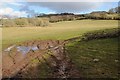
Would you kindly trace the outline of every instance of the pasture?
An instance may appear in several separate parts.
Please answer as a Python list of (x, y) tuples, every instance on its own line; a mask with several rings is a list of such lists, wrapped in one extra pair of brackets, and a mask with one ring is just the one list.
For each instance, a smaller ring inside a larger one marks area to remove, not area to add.
[[(81, 77), (84, 78), (116, 78), (119, 76), (118, 67), (119, 67), (118, 62), (119, 61), (118, 58), (118, 38), (108, 38), (106, 39), (99, 39), (88, 41), (74, 41), (69, 43), (65, 46), (66, 48), (68, 57), (72, 60), (73, 64), (75, 65), (77, 70), (81, 73)], [(118, 26), (118, 21), (116, 20), (80, 20), (76, 21), (69, 21), (54, 23), (50, 23), (50, 25), (46, 27), (32, 27), (34, 26), (26, 27), (5, 27), (1, 29), (0, 28), (2, 35), (2, 44), (3, 49), (10, 45), (20, 43), (24, 41), (37, 40), (50, 40), (48, 39), (57, 40), (65, 40), (71, 38), (78, 37), (76, 36), (81, 36), (89, 31), (104, 30), (104, 29), (117, 28)], [(39, 74), (39, 76), (44, 78), (49, 77), (49, 71), (52, 70), (45, 65), (47, 64), (43, 64), (38, 67), (40, 67), (39, 69), (42, 74)], [(94, 61), (94, 60), (98, 60), (99, 61)]]
[(84, 33), (88, 31), (97, 30), (101, 29), (114, 28), (118, 27), (118, 21), (116, 20), (80, 20), (76, 21), (67, 21), (55, 23), (50, 23), (50, 25), (46, 27), (31, 27), (33, 26), (25, 27), (6, 27), (2, 28), (2, 42), (3, 48), (4, 48), (9, 45), (12, 44), (25, 41), (30, 40), (39, 40), (37, 39), (42, 40), (50, 39), (57, 40), (63, 40), (71, 38), (82, 35)]
[[(118, 67), (119, 69), (119, 65), (118, 60), (119, 60), (118, 55), (118, 38), (109, 38), (107, 39), (103, 39), (87, 41), (88, 42), (84, 41), (78, 42), (73, 42), (66, 45), (69, 57), (71, 58), (73, 62), (76, 66), (77, 68), (81, 73), (81, 77), (86, 78), (86, 77), (89, 78), (118, 78), (119, 74)], [(98, 61), (94, 61), (94, 59), (98, 59)]]

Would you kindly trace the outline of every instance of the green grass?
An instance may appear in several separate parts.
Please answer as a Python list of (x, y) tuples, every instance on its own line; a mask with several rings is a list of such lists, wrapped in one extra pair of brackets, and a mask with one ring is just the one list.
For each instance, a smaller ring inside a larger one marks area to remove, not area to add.
[(74, 37), (79, 36), (88, 31), (103, 29), (109, 28), (113, 28), (118, 27), (118, 21), (112, 20), (81, 20), (77, 21), (68, 21), (55, 23), (51, 23), (50, 26), (46, 27), (13, 27), (3, 28), (2, 30), (2, 34), (3, 48), (11, 44), (12, 44), (28, 40), (30, 40), (43, 39), (41, 40), (48, 39), (63, 40)]
[[(116, 78), (118, 75), (117, 69), (118, 65), (119, 64), (114, 61), (117, 59), (118, 59), (118, 48), (117, 44), (118, 44), (117, 38), (112, 38), (114, 39), (106, 39), (94, 40), (86, 42), (76, 42), (70, 43), (67, 45), (66, 46), (68, 50), (68, 54), (77, 67), (81, 74), (81, 77), (95, 78), (96, 77), (112, 77)], [(114, 28), (118, 27), (118, 21), (112, 20), (81, 20), (77, 21), (68, 21), (55, 23), (51, 23), (50, 26), (46, 27), (13, 27), (3, 28), (2, 31), (2, 39), (3, 49), (9, 45), (12, 44), (17, 43), (28, 40), (36, 40), (40, 39), (43, 40), (50, 39), (59, 40), (63, 40), (71, 38), (82, 35), (82, 34), (87, 32), (101, 29)], [(47, 65), (42, 64), (44, 65), (40, 67), (42, 71), (40, 71), (40, 72), (44, 73), (39, 75), (40, 77), (44, 77), (48, 76), (46, 71), (49, 70), (47, 67), (43, 67)], [(96, 58), (100, 60), (97, 62), (95, 62), (92, 60)]]
[[(117, 62), (114, 61), (119, 59), (118, 56), (118, 38), (112, 38), (110, 39), (106, 39), (92, 40), (87, 42), (83, 41), (79, 42), (72, 42), (66, 45), (69, 57), (71, 58), (73, 62), (77, 67), (81, 74), (81, 77), (94, 78), (117, 78), (118, 76), (118, 67), (120, 67)], [(97, 62), (92, 61), (95, 59), (99, 59), (99, 61)]]
[[(46, 63), (39, 63), (39, 61), (37, 60), (32, 61), (33, 62), (33, 64), (31, 64), (31, 67), (26, 70), (25, 73), (23, 73), (23, 76), (24, 78), (50, 78), (50, 75), (51, 75), (51, 70)], [(35, 64), (39, 64), (36, 67)], [(34, 63), (36, 63), (34, 64)], [(32, 67), (32, 66), (34, 66)]]

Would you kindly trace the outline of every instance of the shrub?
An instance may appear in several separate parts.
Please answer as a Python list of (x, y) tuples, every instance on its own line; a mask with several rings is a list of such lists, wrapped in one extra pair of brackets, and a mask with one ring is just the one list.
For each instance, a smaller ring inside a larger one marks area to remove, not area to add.
[(3, 22), (2, 23), (3, 27), (12, 27), (16, 26), (15, 21), (14, 23), (14, 19), (5, 19), (1, 21)]
[(41, 26), (44, 27), (49, 25), (49, 19), (47, 18), (43, 18), (41, 21)]
[(30, 26), (36, 26), (36, 19), (34, 18), (28, 18), (29, 27)]
[(36, 18), (35, 21), (36, 22), (35, 25), (38, 26), (44, 27), (49, 25), (49, 20), (46, 18)]
[(112, 29), (100, 30), (86, 33), (82, 36), (82, 40), (89, 41), (89, 40), (98, 39), (110, 38), (119, 37), (120, 35), (120, 29), (118, 28), (114, 28)]
[(19, 18), (15, 19), (15, 22), (17, 26), (23, 27), (28, 25), (28, 20), (25, 18)]
[(21, 27), (34, 26), (42, 26), (40, 27), (48, 26), (49, 25), (49, 21), (48, 18), (17, 18), (15, 19), (6, 19), (2, 21), (1, 20), (1, 24), (3, 24), (3, 27)]

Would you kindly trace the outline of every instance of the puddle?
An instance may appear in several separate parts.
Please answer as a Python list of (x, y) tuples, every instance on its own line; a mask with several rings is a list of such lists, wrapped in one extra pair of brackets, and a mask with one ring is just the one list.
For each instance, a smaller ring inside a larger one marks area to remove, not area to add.
[(33, 51), (38, 50), (38, 47), (36, 46), (32, 46), (31, 48)]
[(19, 52), (23, 54), (27, 54), (30, 50), (34, 51), (39, 50), (37, 46), (19, 46), (13, 45), (11, 46), (4, 50), (4, 51), (9, 52), (14, 48), (18, 49), (17, 50), (17, 52)]
[(19, 47), (16, 47), (18, 52), (22, 52), (20, 53), (25, 54), (29, 52), (31, 48), (29, 47), (21, 46), (17, 46)]

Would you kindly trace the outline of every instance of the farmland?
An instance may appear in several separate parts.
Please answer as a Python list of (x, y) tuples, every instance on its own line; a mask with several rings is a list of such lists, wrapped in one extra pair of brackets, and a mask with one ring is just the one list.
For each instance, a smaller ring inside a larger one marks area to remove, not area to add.
[(84, 33), (88, 31), (103, 29), (110, 28), (114, 28), (118, 27), (118, 21), (116, 20), (80, 20), (76, 21), (67, 21), (55, 23), (50, 23), (50, 25), (46, 27), (31, 27), (33, 26), (27, 27), (6, 27), (2, 28), (2, 40), (3, 48), (4, 48), (9, 45), (12, 44), (25, 41), (30, 40), (46, 40), (50, 39), (55, 40), (63, 40), (71, 38), (82, 35)]
[(2, 74), (0, 77), (3, 80), (14, 80), (21, 79), (26, 80), (30, 79), (31, 80), (52, 78), (71, 79), (76, 78), (84, 80), (103, 80), (101, 79), (110, 80), (114, 79), (119, 80), (120, 79), (119, 62), (120, 64), (119, 53), (119, 48), (118, 43), (119, 45), (120, 31), (119, 25), (120, 15), (120, 6), (118, 6), (118, 2), (103, 2), (105, 1), (97, 2), (96, 1), (90, 2), (62, 2), (50, 2), (52, 3), (46, 2), (30, 2), (26, 0), (22, 2), (13, 1), (15, 3), (3, 2), (1, 3), (0, 14), (0, 55), (1, 59), (0, 68)]
[[(119, 73), (117, 70), (118, 66), (119, 68), (118, 61), (118, 57), (117, 59), (118, 53), (118, 48), (117, 43), (118, 45), (118, 39), (116, 38), (108, 38), (104, 39), (100, 39), (87, 41), (77, 41), (69, 42), (66, 46), (65, 45), (67, 54), (72, 62), (75, 66), (74, 68), (79, 72), (74, 74), (78, 75), (80, 71), (80, 77), (83, 78), (108, 78), (106, 77), (113, 78), (117, 78), (119, 74)], [(67, 21), (54, 23), (50, 23), (50, 25), (45, 27), (32, 27), (34, 26), (26, 27), (3, 27), (2, 30), (2, 44), (3, 50), (7, 47), (12, 44), (17, 44), (24, 43), (24, 41), (30, 44), (29, 41), (42, 40), (64, 40), (76, 37), (81, 36), (85, 33), (88, 33), (89, 31), (93, 31), (93, 33), (95, 33), (94, 31), (100, 30), (111, 29), (110, 31), (112, 31), (112, 29), (110, 28), (117, 28), (118, 26), (118, 21), (116, 20), (77, 20), (75, 21)], [(50, 74), (53, 73), (52, 69), (47, 67), (49, 66), (44, 63), (39, 66), (39, 74), (35, 73), (34, 75), (40, 77), (40, 78), (44, 78), (51, 77)], [(26, 73), (30, 75), (31, 78), (33, 75), (32, 73), (31, 75), (28, 73), (31, 73), (31, 70)], [(44, 47), (45, 43), (43, 46), (41, 42), (40, 46)], [(51, 63), (55, 62), (53, 61), (55, 60), (51, 60)], [(22, 62), (22, 61), (20, 62), (25, 63), (24, 61)], [(108, 33), (109, 30), (106, 32)], [(35, 56), (34, 54), (32, 57), (32, 59), (34, 55)], [(14, 67), (17, 68), (18, 66)], [(54, 55), (54, 53), (51, 54)], [(67, 62), (67, 61), (68, 60), (64, 61)], [(71, 63), (68, 64), (71, 65)], [(57, 64), (58, 66), (60, 65), (58, 64)], [(14, 58), (17, 59), (19, 58)], [(6, 58), (5, 61), (7, 60)], [(96, 60), (98, 61), (93, 61)], [(21, 66), (23, 65), (22, 63)], [(24, 77), (24, 72), (23, 75)], [(51, 75), (54, 76), (56, 75)]]
[[(77, 42), (70, 43), (66, 45), (67, 47), (69, 57), (71, 58), (73, 62), (77, 67), (78, 69), (81, 73), (81, 77), (86, 78), (86, 77), (89, 78), (117, 78), (119, 75), (118, 68), (119, 66), (117, 61), (118, 59), (118, 38), (113, 38), (109, 39), (105, 39), (93, 40), (86, 42), (87, 41)], [(93, 61), (96, 59), (98, 59), (98, 61)]]

